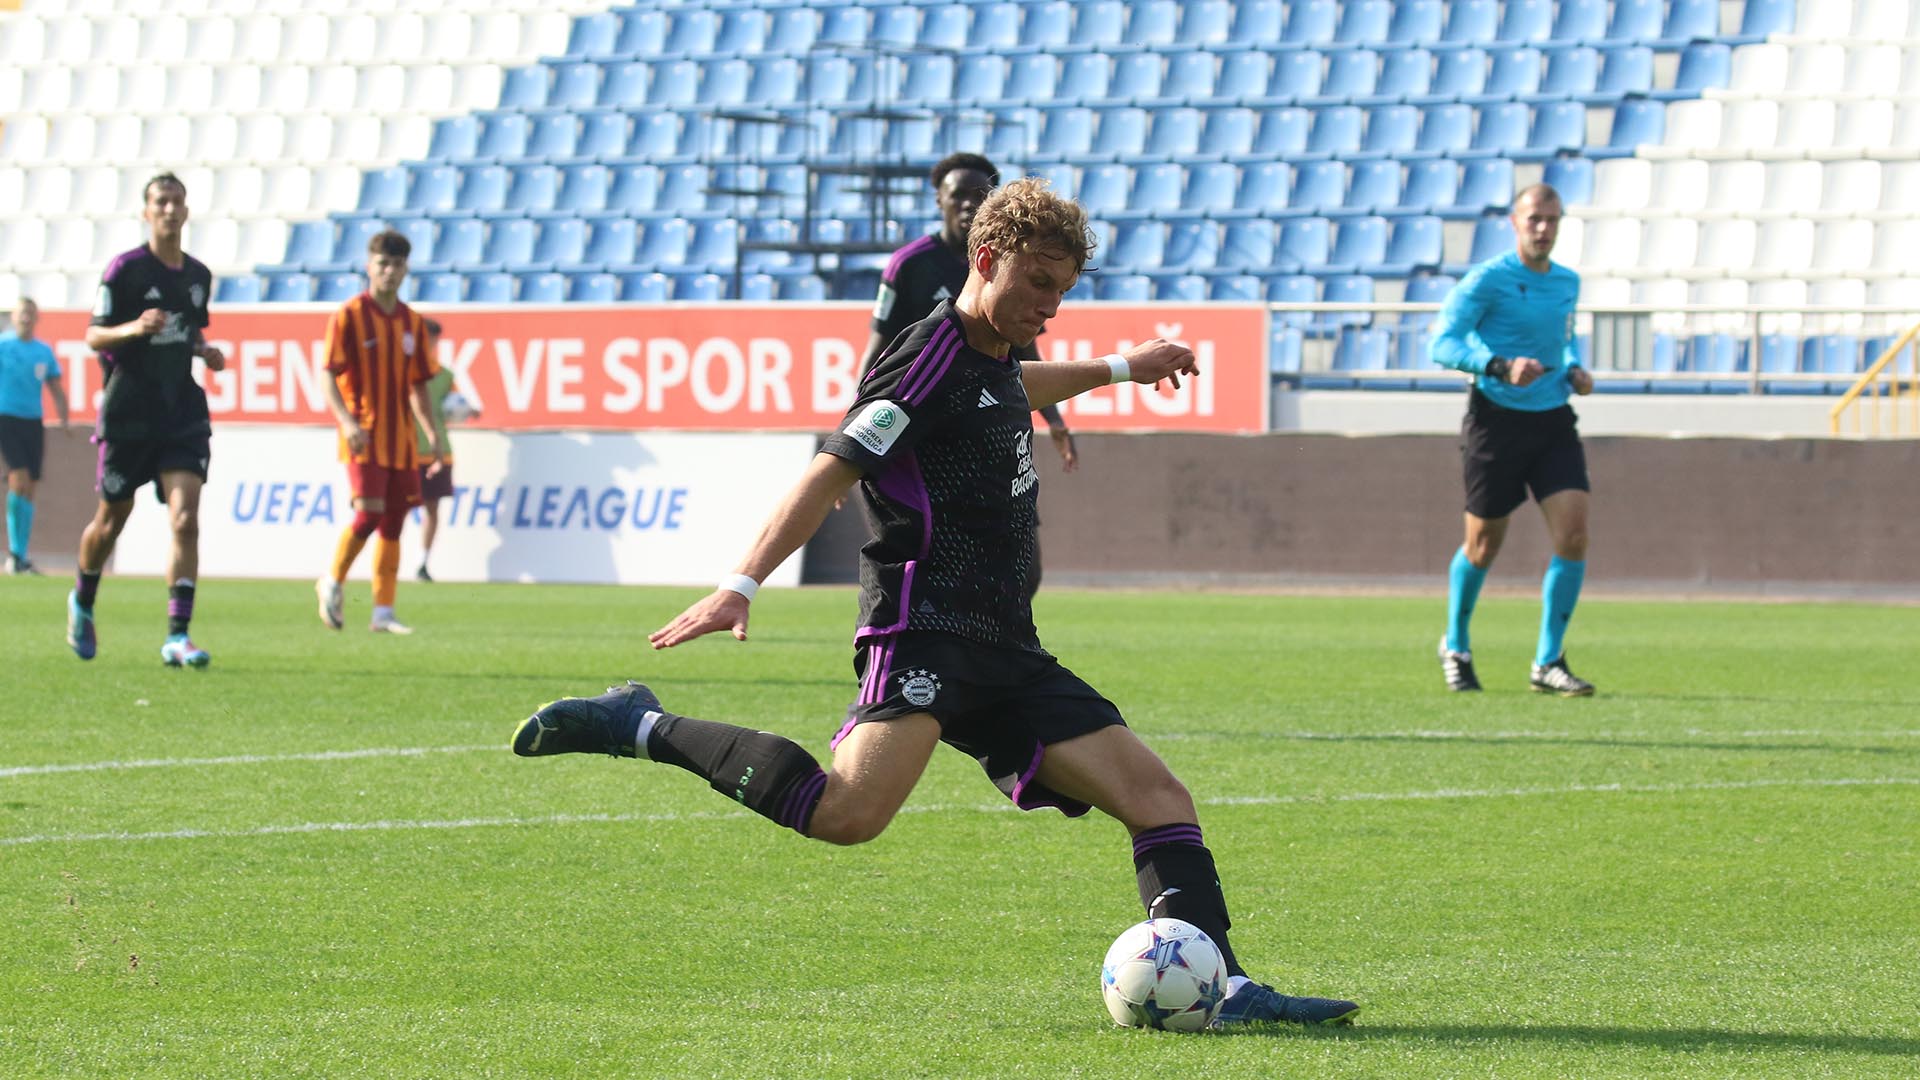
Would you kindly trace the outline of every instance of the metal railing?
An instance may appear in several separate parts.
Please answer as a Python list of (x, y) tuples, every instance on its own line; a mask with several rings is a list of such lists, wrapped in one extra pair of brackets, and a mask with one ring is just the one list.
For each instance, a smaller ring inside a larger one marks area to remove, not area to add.
[(1869, 366), (1833, 407), (1830, 414), (1830, 432), (1835, 435), (1851, 434), (1869, 437), (1906, 435), (1920, 433), (1920, 340), (1920, 323), (1909, 328)]

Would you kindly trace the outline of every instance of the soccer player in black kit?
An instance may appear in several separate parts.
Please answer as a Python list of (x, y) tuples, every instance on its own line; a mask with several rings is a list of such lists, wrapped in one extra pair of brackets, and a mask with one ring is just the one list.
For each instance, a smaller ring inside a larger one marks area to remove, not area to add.
[(205, 393), (193, 376), (192, 361), (197, 357), (213, 372), (225, 367), (224, 353), (204, 341), (212, 283), (210, 270), (182, 250), (182, 235), (188, 215), (186, 186), (170, 172), (153, 177), (143, 189), (143, 219), (149, 227), (149, 242), (114, 258), (104, 272), (86, 343), (99, 354), (106, 378), (93, 440), (99, 444), (98, 506), (80, 542), (76, 586), (68, 598), (68, 643), (82, 660), (94, 658), (97, 646), (93, 609), (102, 571), (131, 512), (137, 489), (152, 481), (169, 514), (173, 539), (169, 570), (168, 635), (160, 651), (165, 665), (204, 668), (211, 658), (188, 637), (198, 565), (198, 505), (210, 458), (210, 422)]
[(861, 614), (855, 642), (859, 689), (825, 771), (804, 748), (776, 734), (669, 713), (649, 689), (634, 681), (596, 698), (566, 698), (539, 709), (516, 729), (511, 748), (522, 757), (593, 751), (674, 764), (775, 823), (828, 843), (852, 845), (876, 838), (902, 806), (940, 741), (976, 758), (996, 785), (1022, 810), (1052, 806), (1073, 817), (1097, 807), (1129, 830), (1139, 894), (1150, 916), (1186, 919), (1211, 935), (1226, 961), (1233, 986), (1214, 1023), (1221, 1026), (1270, 1021), (1342, 1025), (1359, 1010), (1351, 1001), (1283, 995), (1246, 977), (1228, 942), (1229, 919), (1220, 883), (1188, 790), (1125, 724), (1116, 707), (1042, 649), (1032, 619), (1026, 579), (1031, 571), (1038, 476), (1033, 467), (1031, 408), (1118, 381), (1152, 384), (1198, 374), (1193, 354), (1183, 346), (1155, 339), (1103, 360), (1020, 363), (1009, 352), (1039, 334), (1085, 266), (1093, 245), (1083, 209), (1027, 178), (998, 189), (981, 205), (970, 235), (969, 276), (961, 294), (893, 341), (863, 385), (845, 420), (769, 518), (744, 560), (716, 589), (649, 637), (661, 649), (722, 629), (743, 642), (756, 585), (816, 532), (835, 500), (855, 484), (873, 534), (861, 553)]

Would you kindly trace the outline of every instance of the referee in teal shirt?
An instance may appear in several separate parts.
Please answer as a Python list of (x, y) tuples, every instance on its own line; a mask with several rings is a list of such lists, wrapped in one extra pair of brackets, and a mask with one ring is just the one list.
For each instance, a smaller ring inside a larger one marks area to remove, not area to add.
[(1511, 514), (1531, 495), (1541, 507), (1555, 552), (1544, 577), (1542, 621), (1530, 678), (1533, 690), (1567, 697), (1592, 695), (1594, 686), (1569, 671), (1563, 641), (1584, 580), (1590, 481), (1569, 395), (1590, 393), (1593, 377), (1579, 362), (1573, 339), (1580, 277), (1550, 260), (1564, 210), (1559, 194), (1544, 183), (1520, 191), (1512, 208), (1517, 250), (1474, 267), (1446, 298), (1429, 350), (1434, 363), (1475, 376), (1461, 434), (1466, 495), (1465, 539), (1450, 565), (1448, 626), (1438, 652), (1449, 689), (1478, 691), (1468, 628), (1479, 591), (1506, 535)]
[(60, 366), (50, 346), (34, 338), (38, 317), (38, 306), (31, 298), (20, 297), (10, 317), (11, 330), (0, 334), (0, 462), (4, 462), (7, 475), (6, 515), (8, 550), (6, 569), (11, 574), (38, 574), (28, 555), (34, 512), (34, 497), (44, 461), (43, 390), (53, 399), (63, 430), (70, 431), (68, 410)]

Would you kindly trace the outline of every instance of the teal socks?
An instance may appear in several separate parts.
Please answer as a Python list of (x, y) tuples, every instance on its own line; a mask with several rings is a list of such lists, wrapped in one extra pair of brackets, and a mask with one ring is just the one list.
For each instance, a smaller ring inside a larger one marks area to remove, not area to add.
[(1455, 552), (1449, 570), (1449, 582), (1448, 625), (1446, 637), (1446, 647), (1453, 652), (1470, 652), (1469, 625), (1475, 605), (1488, 571), (1473, 565), (1469, 560), (1463, 546)]
[(1554, 556), (1543, 579), (1542, 590), (1543, 605), (1541, 626), (1535, 661), (1536, 665), (1546, 665), (1560, 658), (1564, 650), (1564, 638), (1584, 581), (1585, 562), (1567, 560)]

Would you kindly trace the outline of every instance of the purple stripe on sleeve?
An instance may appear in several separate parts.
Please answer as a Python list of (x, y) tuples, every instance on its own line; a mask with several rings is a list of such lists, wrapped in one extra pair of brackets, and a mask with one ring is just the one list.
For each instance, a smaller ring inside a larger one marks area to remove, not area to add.
[(149, 250), (143, 245), (115, 256), (108, 264), (102, 275), (102, 283), (110, 281), (115, 277), (117, 273), (133, 262), (147, 255)]
[(944, 369), (944, 364), (959, 344), (959, 336), (952, 321), (947, 321), (937, 328), (902, 375), (894, 393), (903, 399), (911, 402), (927, 383), (929, 373)]
[(895, 281), (906, 262), (917, 255), (930, 249), (937, 241), (936, 234), (927, 234), (897, 250), (892, 256), (884, 271), (883, 280), (890, 283)]
[(953, 361), (965, 343), (956, 334), (950, 344), (941, 350), (940, 354), (922, 375), (916, 377), (913, 387), (903, 392), (903, 401), (908, 404), (920, 404), (930, 397), (944, 375), (951, 369)]

